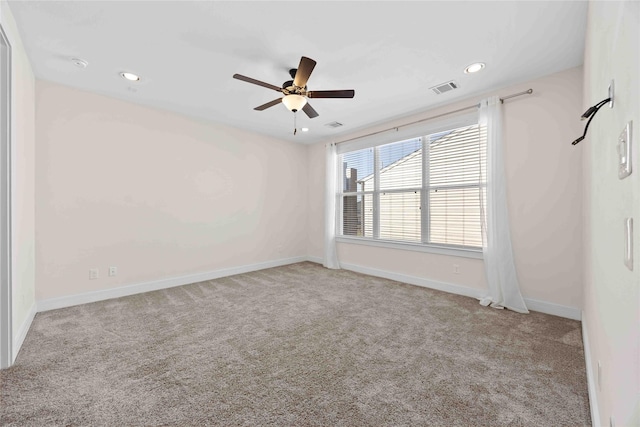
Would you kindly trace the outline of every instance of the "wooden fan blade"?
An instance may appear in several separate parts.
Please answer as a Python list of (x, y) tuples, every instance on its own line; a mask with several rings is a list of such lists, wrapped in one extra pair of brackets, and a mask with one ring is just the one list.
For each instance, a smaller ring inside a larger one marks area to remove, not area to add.
[(355, 90), (328, 90), (326, 91), (308, 91), (306, 94), (308, 98), (353, 98), (355, 94)]
[(282, 98), (278, 98), (274, 100), (254, 108), (254, 110), (256, 110), (261, 111), (276, 105), (282, 102)]
[(310, 118), (314, 118), (319, 116), (319, 115), (315, 109), (307, 102), (303, 108), (303, 110), (308, 117)]
[(274, 91), (282, 92), (282, 88), (281, 88), (277, 86), (248, 77), (239, 74), (235, 74), (234, 73), (233, 78), (240, 80), (257, 85), (271, 89), (276, 90)]
[(305, 87), (310, 76), (316, 64), (315, 60), (302, 56), (294, 80), (294, 85), (303, 88)]

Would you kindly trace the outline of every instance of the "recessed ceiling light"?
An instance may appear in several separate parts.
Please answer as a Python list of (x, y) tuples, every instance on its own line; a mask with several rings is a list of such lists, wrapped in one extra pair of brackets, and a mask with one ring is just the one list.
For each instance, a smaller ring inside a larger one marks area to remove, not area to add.
[(141, 78), (137, 75), (132, 73), (127, 72), (124, 72), (120, 73), (121, 77), (130, 81), (139, 81), (140, 79)]
[(88, 66), (88, 62), (86, 60), (78, 58), (72, 58), (70, 59), (73, 64), (80, 68), (85, 68)]
[(300, 129), (302, 130), (300, 131), (304, 132), (308, 132), (309, 130), (309, 128), (304, 127)]
[(479, 62), (470, 65), (466, 67), (464, 71), (466, 74), (475, 73), (481, 70), (485, 67), (485, 63)]

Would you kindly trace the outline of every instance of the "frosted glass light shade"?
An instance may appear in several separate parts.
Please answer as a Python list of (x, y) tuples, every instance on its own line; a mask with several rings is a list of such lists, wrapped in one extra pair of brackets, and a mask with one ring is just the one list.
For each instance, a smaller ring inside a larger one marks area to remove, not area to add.
[(295, 112), (303, 108), (307, 102), (306, 98), (300, 95), (287, 95), (281, 100), (284, 104), (290, 111)]

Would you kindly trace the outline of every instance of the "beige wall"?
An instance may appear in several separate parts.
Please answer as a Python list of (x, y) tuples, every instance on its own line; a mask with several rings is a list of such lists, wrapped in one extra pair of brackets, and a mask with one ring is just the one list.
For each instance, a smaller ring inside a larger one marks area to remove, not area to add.
[[(199, 122), (177, 115), (38, 80), (36, 87), (37, 151), (36, 155), (37, 295), (38, 300), (205, 272), (306, 255), (306, 147), (227, 127)], [(99, 268), (100, 279), (89, 280), (89, 268)], [(117, 277), (108, 277), (108, 266), (118, 267)]]
[[(640, 425), (640, 292), (640, 158), (638, 154), (640, 146), (640, 4), (636, 1), (620, 2), (591, 2), (589, 6), (587, 36), (585, 55), (585, 91), (583, 110), (607, 97), (607, 89), (611, 79), (615, 80), (614, 109), (606, 107), (599, 111), (589, 127), (589, 134), (582, 143), (585, 147), (585, 268), (584, 323), (588, 337), (589, 370), (594, 382), (595, 395), (591, 395), (592, 403), (599, 409), (600, 419), (594, 421), (594, 425), (610, 425), (610, 417), (614, 418), (616, 426)], [(629, 120), (633, 120), (633, 174), (624, 180), (618, 180), (616, 142), (619, 134)], [(623, 265), (623, 220), (626, 216), (634, 218), (634, 272), (630, 271)], [(597, 384), (597, 362), (602, 364), (602, 382)]]
[(317, 258), (322, 258), (324, 245), (323, 239), (324, 219), (324, 200), (325, 178), (325, 149), (324, 144), (318, 143), (307, 146), (307, 180), (308, 184), (307, 199), (307, 207), (306, 211), (307, 217), (307, 253), (310, 257)]
[(25, 333), (29, 315), (35, 307), (35, 289), (34, 207), (34, 90), (35, 80), (30, 64), (23, 47), (14, 19), (6, 2), (0, 0), (0, 20), (11, 45), (12, 57), (12, 77), (13, 81), (12, 100), (12, 258), (12, 297), (13, 301), (12, 310), (13, 335), (14, 339)]
[[(573, 308), (581, 308), (582, 284), (581, 234), (582, 230), (581, 214), (582, 192), (581, 183), (583, 147), (569, 144), (580, 134), (582, 128), (579, 119), (582, 109), (582, 68), (579, 67), (493, 92), (504, 96), (533, 87), (534, 94), (507, 101), (504, 105), (506, 171), (512, 236), (516, 262), (523, 294), (527, 298)], [(350, 244), (338, 243), (338, 251), (341, 262), (475, 289), (479, 291), (487, 288), (481, 260)], [(322, 226), (323, 222), (324, 144), (314, 144), (308, 151), (309, 173), (309, 238), (307, 249), (311, 256), (322, 257), (323, 251)], [(395, 126), (476, 103), (482, 97), (476, 97), (356, 133), (345, 138)], [(459, 265), (459, 274), (453, 274), (453, 264)]]

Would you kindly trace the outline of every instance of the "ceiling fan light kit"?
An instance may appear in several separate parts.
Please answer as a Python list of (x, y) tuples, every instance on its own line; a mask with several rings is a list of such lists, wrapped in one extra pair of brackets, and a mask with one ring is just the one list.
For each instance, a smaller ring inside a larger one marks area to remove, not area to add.
[(304, 107), (307, 102), (307, 100), (304, 96), (292, 94), (293, 95), (287, 95), (282, 98), (282, 103), (291, 111), (295, 113)]
[[(314, 60), (303, 56), (300, 61), (298, 68), (289, 70), (290, 75), (293, 80), (285, 81), (281, 87), (276, 86), (268, 83), (238, 74), (234, 74), (233, 78), (280, 92), (285, 95), (284, 96), (254, 108), (254, 110), (261, 111), (278, 104), (281, 102), (291, 111), (295, 113), (302, 109), (307, 116), (312, 119), (319, 115), (315, 109), (308, 103), (308, 99), (315, 98), (352, 98), (356, 95), (354, 90), (337, 90), (315, 91), (307, 91), (307, 82), (316, 64)], [(296, 134), (296, 130), (294, 130), (294, 135)]]

